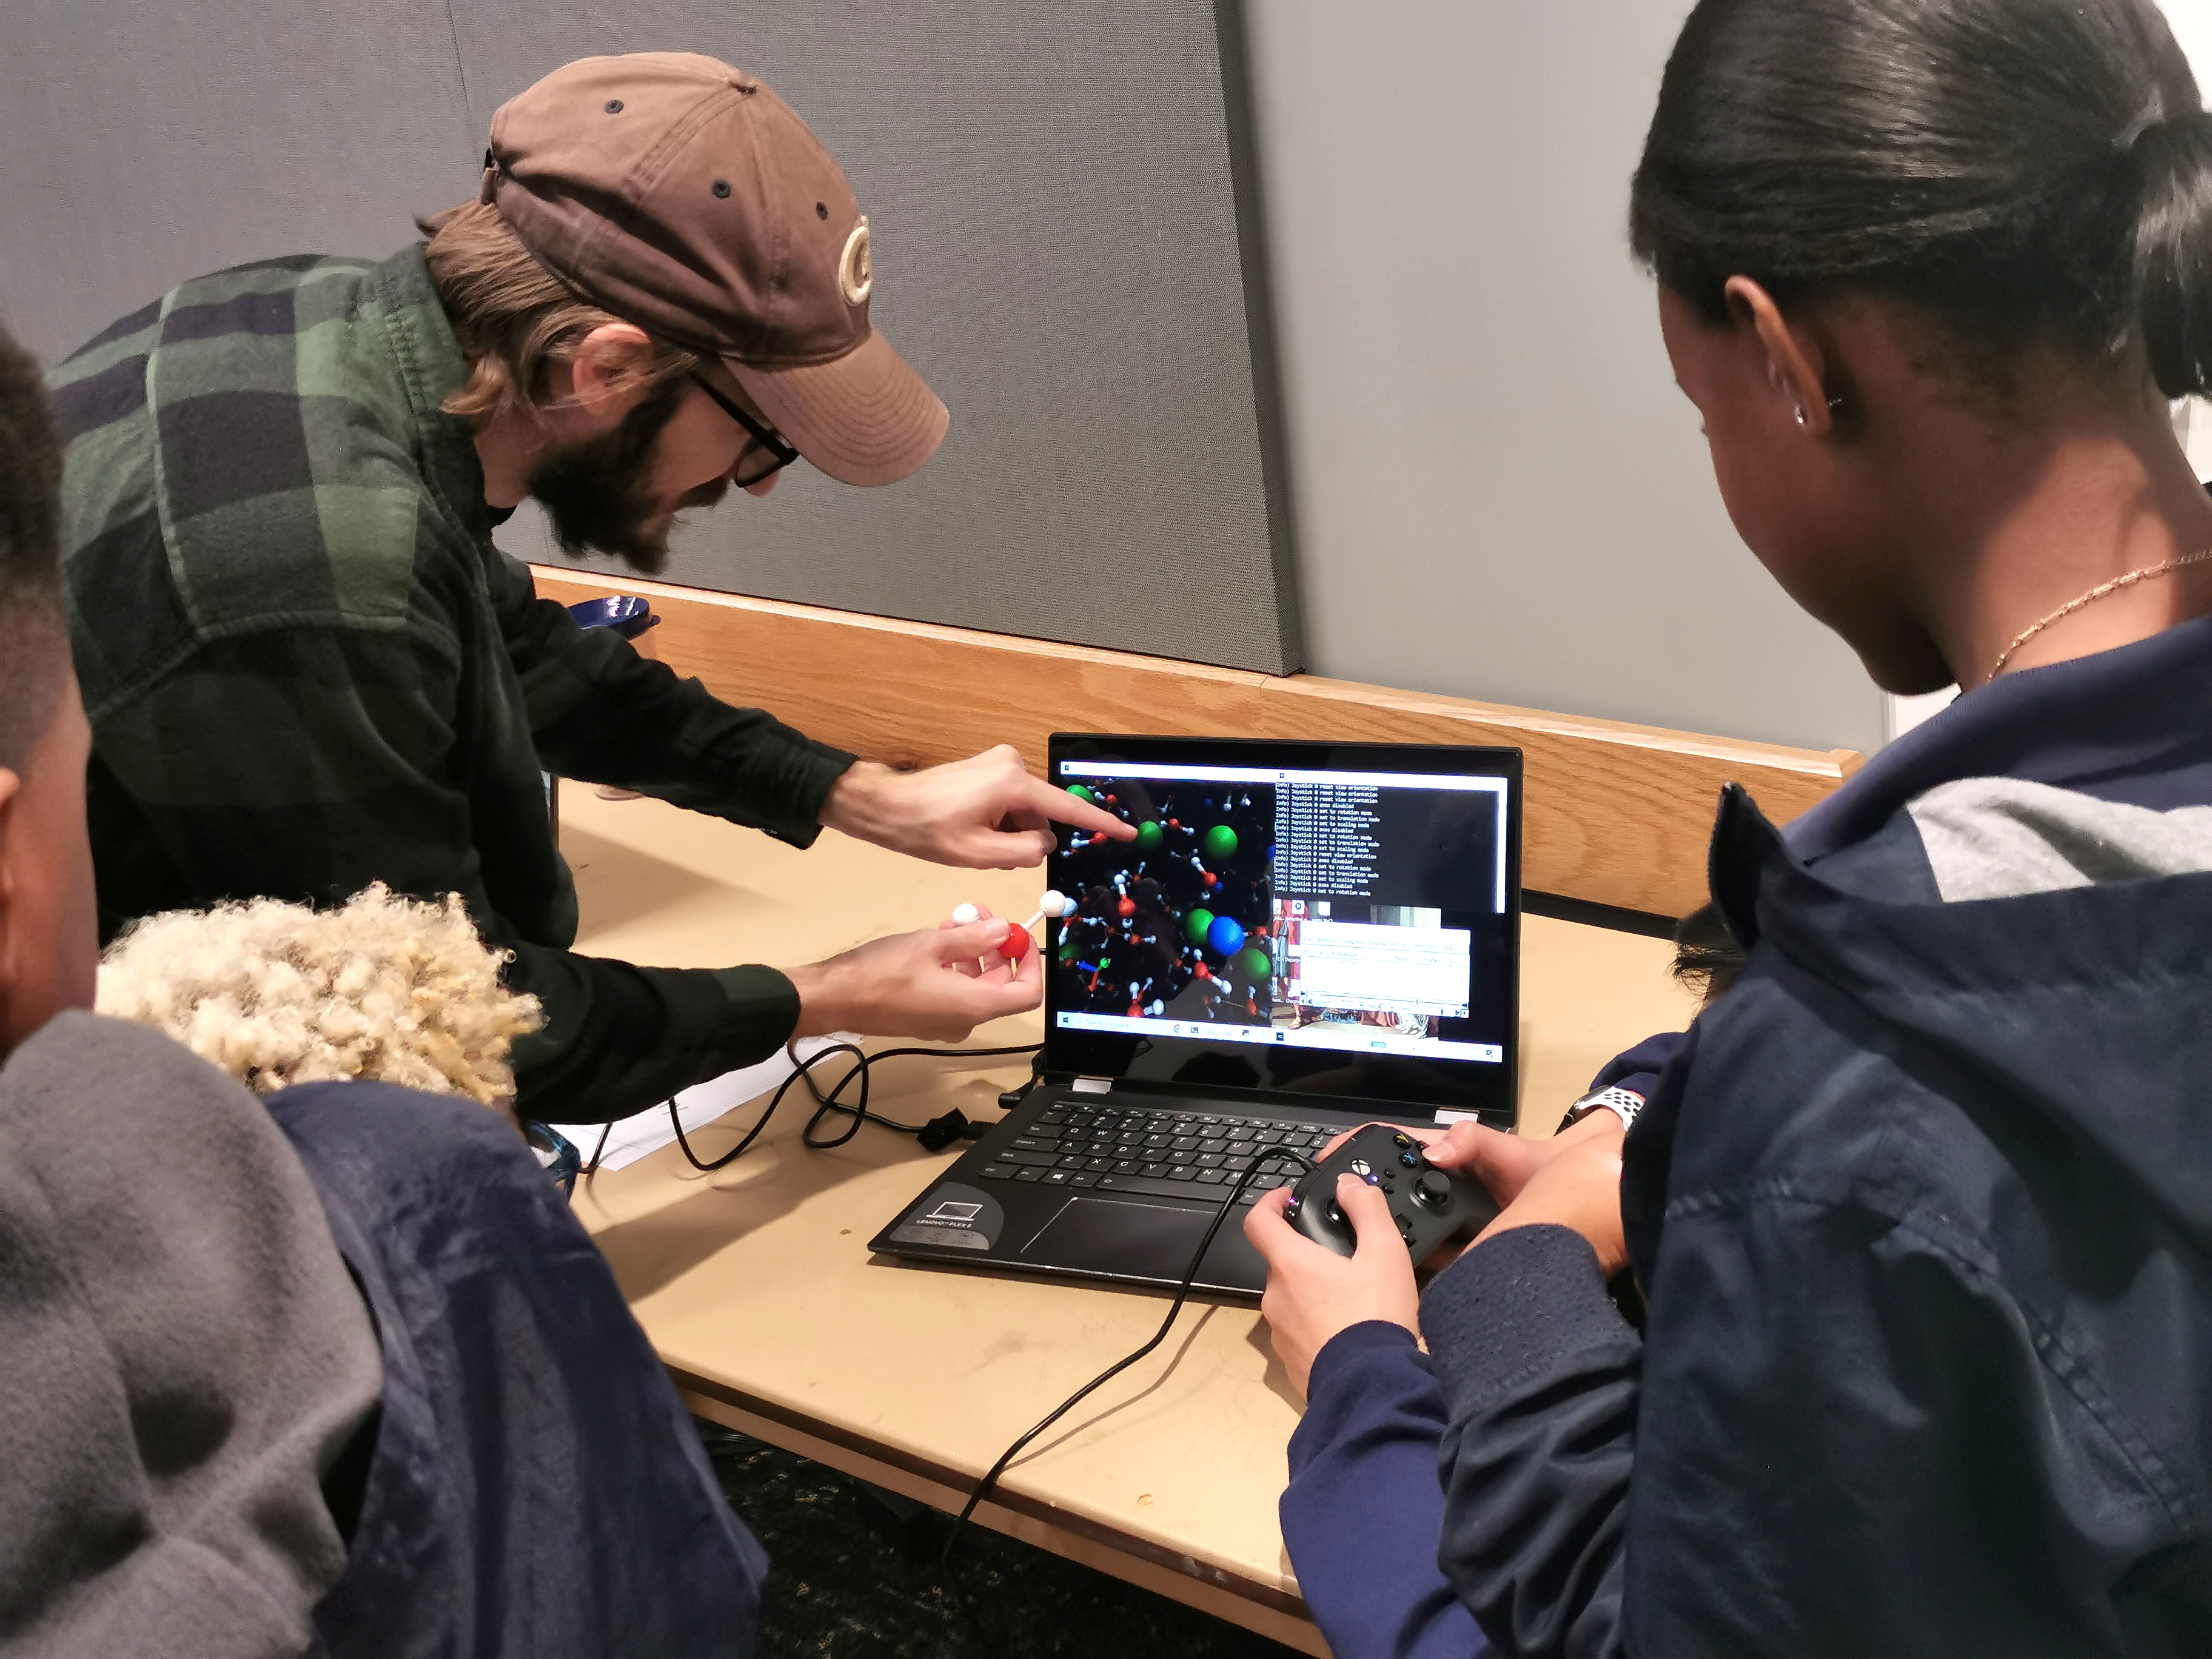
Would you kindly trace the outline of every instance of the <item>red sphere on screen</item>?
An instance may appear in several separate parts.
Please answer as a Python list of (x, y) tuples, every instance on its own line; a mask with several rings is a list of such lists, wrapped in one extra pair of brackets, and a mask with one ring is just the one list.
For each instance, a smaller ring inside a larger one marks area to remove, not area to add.
[(1133, 916), (1136, 907), (1133, 899), (1125, 896), (1120, 899), (1117, 908), (1119, 915), (1124, 917)]

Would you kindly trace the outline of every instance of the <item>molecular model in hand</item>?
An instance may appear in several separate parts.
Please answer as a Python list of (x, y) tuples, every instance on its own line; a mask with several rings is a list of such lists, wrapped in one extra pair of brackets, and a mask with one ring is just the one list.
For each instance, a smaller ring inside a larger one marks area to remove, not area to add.
[[(1073, 912), (1074, 902), (1056, 890), (1048, 890), (1039, 897), (1037, 912), (1025, 924), (1010, 929), (1006, 939), (999, 947), (999, 954), (1010, 963), (1018, 962), (1034, 945), (1030, 931), (1045, 918), (1059, 919)], [(951, 920), (957, 926), (968, 926), (981, 919), (979, 908), (970, 903), (963, 903), (955, 908)]]

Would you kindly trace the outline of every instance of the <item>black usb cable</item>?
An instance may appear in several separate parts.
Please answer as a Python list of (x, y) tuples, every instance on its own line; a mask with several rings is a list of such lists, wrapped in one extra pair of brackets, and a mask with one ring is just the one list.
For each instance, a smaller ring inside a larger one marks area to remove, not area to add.
[(1224, 1222), (1237, 1206), (1255, 1176), (1271, 1162), (1288, 1159), (1309, 1171), (1315, 1167), (1311, 1159), (1286, 1147), (1270, 1146), (1249, 1158), (1234, 1187), (1230, 1188), (1192, 1256), (1164, 1318), (1150, 1340), (1091, 1379), (1010, 1445), (974, 1488), (948, 1537), (941, 1561), (947, 1561), (963, 1527), (1021, 1451), (1090, 1395), (1158, 1348), (1169, 1334), (1192, 1291), (1198, 1273)]
[[(761, 1115), (734, 1147), (712, 1160), (702, 1160), (690, 1144), (674, 1097), (665, 1102), (677, 1141), (694, 1169), (711, 1173), (726, 1166), (752, 1146), (794, 1085), (803, 1080), (817, 1104), (802, 1133), (802, 1141), (811, 1150), (830, 1150), (848, 1143), (865, 1122), (917, 1137), (924, 1150), (935, 1152), (961, 1139), (977, 1139), (988, 1125), (975, 1125), (957, 1109), (919, 1126), (900, 1122), (869, 1109), (872, 1067), (884, 1060), (902, 1057), (987, 1058), (1037, 1053), (1042, 1044), (982, 1048), (906, 1047), (881, 1050), (872, 1055), (854, 1043), (832, 1042), (803, 1059), (787, 1045), (795, 1069), (776, 1089)], [(854, 1063), (825, 1093), (815, 1079), (813, 1069), (830, 1059), (847, 1055)], [(586, 1178), (595, 1175), (613, 1124), (609, 1122), (580, 1172)], [(842, 1133), (825, 1139), (817, 1137), (823, 1120), (840, 1111), (852, 1117)], [(860, 1085), (857, 1098), (848, 1103), (842, 1097), (856, 1080)]]

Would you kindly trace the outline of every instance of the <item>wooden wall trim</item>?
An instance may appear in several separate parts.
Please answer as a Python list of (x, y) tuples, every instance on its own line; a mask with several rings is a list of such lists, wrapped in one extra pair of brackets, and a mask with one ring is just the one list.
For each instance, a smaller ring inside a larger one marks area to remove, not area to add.
[(1862, 762), (1855, 750), (1814, 751), (1530, 710), (1301, 675), (1285, 677), (878, 617), (540, 566), (532, 568), (540, 594), (567, 603), (620, 592), (649, 596), (662, 623), (654, 637), (659, 656), (727, 702), (766, 708), (811, 737), (899, 766), (935, 763), (1011, 741), (1040, 772), (1053, 730), (1513, 744), (1525, 752), (1524, 885), (1544, 892), (1648, 912), (1679, 915), (1705, 900), (1705, 851), (1717, 792), (1726, 781), (1743, 784), (1777, 822), (1790, 819), (1835, 789)]

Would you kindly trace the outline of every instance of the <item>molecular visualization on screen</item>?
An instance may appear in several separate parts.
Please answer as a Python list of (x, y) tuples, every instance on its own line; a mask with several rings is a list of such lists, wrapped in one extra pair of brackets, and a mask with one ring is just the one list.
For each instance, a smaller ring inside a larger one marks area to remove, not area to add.
[(1072, 908), (1051, 935), (1054, 970), (1061, 975), (1061, 1008), (1175, 1020), (1252, 1023), (1267, 1018), (1272, 959), (1269, 875), (1274, 817), (1273, 790), (1263, 787), (1120, 780), (1069, 789), (1134, 828), (1133, 841), (1078, 832), (1069, 837), (1054, 860), (1053, 876)]

